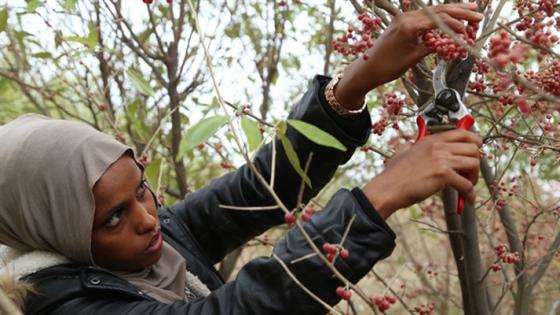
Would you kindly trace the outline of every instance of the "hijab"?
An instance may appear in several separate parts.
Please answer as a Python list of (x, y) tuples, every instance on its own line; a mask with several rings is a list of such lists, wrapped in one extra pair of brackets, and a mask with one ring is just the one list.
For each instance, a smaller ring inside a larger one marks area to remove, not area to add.
[[(0, 243), (21, 251), (31, 251), (38, 250), (54, 252), (82, 265), (95, 265), (91, 251), (91, 236), (95, 210), (92, 188), (108, 168), (124, 154), (132, 154), (132, 149), (86, 124), (79, 122), (53, 119), (35, 114), (26, 114), (0, 127)], [(197, 278), (186, 271), (186, 263), (183, 257), (172, 247), (164, 241), (161, 258), (157, 263), (138, 272), (113, 271), (115, 274), (127, 280), (152, 297), (164, 303), (187, 299), (200, 295), (206, 295), (210, 292)], [(203, 285), (203, 290), (191, 290), (187, 280), (197, 282), (195, 289)]]

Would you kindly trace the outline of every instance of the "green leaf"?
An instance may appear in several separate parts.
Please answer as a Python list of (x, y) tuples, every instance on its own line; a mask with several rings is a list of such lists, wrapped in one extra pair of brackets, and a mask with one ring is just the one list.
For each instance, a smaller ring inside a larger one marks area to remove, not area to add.
[(37, 58), (45, 59), (52, 58), (52, 55), (48, 52), (41, 52), (37, 53), (31, 55), (34, 57)]
[(88, 46), (88, 48), (93, 50), (97, 45), (98, 43), (98, 33), (97, 26), (93, 23), (89, 23), (88, 28), (89, 26), (89, 32), (88, 36), (86, 40), (86, 46)]
[(183, 156), (192, 149), (199, 144), (203, 143), (209, 139), (213, 135), (217, 132), (219, 128), (220, 128), (227, 123), (227, 117), (223, 116), (214, 116), (202, 120), (187, 130), (181, 142), (179, 150), (179, 156)]
[(8, 17), (8, 11), (6, 8), (0, 11), (0, 33), (4, 31), (6, 29)]
[(145, 113), (141, 103), (139, 99), (135, 99), (134, 101), (127, 105), (127, 114), (132, 124), (134, 130), (141, 140), (147, 140), (149, 136), (149, 133), (146, 126), (144, 122), (145, 118)]
[(151, 161), (148, 165), (145, 170), (145, 174), (151, 187), (155, 188), (154, 191), (158, 191), (158, 187), (155, 187), (158, 185), (158, 181), (160, 174), (162, 166), (162, 160), (160, 159), (156, 159)]
[(65, 11), (69, 12), (73, 12), (77, 4), (77, 0), (65, 0), (63, 4), (63, 7)]
[(70, 42), (75, 42), (80, 43), (86, 46), (88, 45), (88, 41), (89, 42), (87, 37), (83, 37), (75, 35), (71, 36), (68, 36), (64, 39)]
[(149, 82), (144, 79), (142, 73), (130, 67), (127, 71), (128, 76), (137, 90), (141, 93), (148, 96), (152, 96), (155, 92), (154, 91), (150, 85)]
[(299, 158), (296, 153), (289, 139), (285, 136), (286, 126), (285, 122), (281, 121), (277, 126), (277, 130), (276, 135), (280, 140), (284, 149), (284, 151), (289, 161), (296, 171), (307, 185), (311, 188), (311, 182), (309, 178), (302, 168), (300, 162)]
[(41, 6), (42, 2), (41, 0), (28, 0), (27, 5), (27, 12), (30, 13), (34, 13), (36, 9), (40, 6)]
[(347, 151), (346, 147), (339, 141), (328, 133), (313, 125), (302, 121), (296, 120), (287, 120), (287, 123), (293, 127), (307, 138), (312, 141), (320, 145), (329, 147), (334, 148), (341, 151)]
[[(90, 49), (93, 50), (96, 46), (98, 42), (98, 37), (97, 28), (94, 23), (90, 23), (89, 26), (89, 33), (87, 37), (78, 36), (76, 35), (65, 37), (66, 40), (72, 42), (77, 42), (82, 44), (86, 46)], [(55, 39), (56, 41), (56, 36)]]
[(254, 120), (252, 120), (245, 116), (243, 116), (241, 120), (241, 126), (246, 136), (248, 143), (250, 152), (251, 151), (255, 150), (260, 144), (262, 140), (262, 136), (259, 130), (258, 125)]

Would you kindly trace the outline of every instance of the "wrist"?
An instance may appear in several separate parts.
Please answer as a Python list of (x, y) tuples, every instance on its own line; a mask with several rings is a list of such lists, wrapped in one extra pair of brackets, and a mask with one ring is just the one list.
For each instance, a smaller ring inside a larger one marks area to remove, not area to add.
[(334, 111), (337, 115), (348, 118), (355, 118), (361, 114), (366, 107), (366, 105), (363, 98), (361, 101), (361, 105), (359, 107), (352, 105), (349, 106), (349, 104), (345, 98), (344, 103), (339, 102), (335, 93), (335, 91), (338, 86), (338, 84), (343, 77), (342, 73), (337, 73), (334, 77), (327, 85), (325, 88), (324, 95), (329, 105)]
[(363, 105), (365, 100), (366, 95), (369, 90), (365, 90), (361, 88), (359, 83), (353, 82), (352, 72), (347, 69), (338, 83), (334, 88), (333, 92), (335, 97), (343, 107), (349, 110), (356, 110), (360, 109)]
[(380, 216), (385, 220), (397, 210), (400, 208), (397, 206), (396, 199), (392, 196), (396, 190), (388, 185), (383, 180), (378, 177), (376, 177), (362, 188), (364, 194), (372, 205), (377, 211)]

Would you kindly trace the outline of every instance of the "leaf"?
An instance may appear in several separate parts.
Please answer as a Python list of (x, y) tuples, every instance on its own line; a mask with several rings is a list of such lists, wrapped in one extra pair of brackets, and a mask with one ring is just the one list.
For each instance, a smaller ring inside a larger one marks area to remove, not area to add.
[(77, 4), (77, 0), (65, 0), (63, 4), (63, 7), (65, 11), (69, 12), (73, 12)]
[(347, 151), (346, 147), (339, 141), (334, 137), (328, 133), (313, 125), (299, 120), (287, 120), (287, 123), (293, 127), (307, 138), (312, 141), (320, 145), (333, 148), (342, 151)]
[(27, 5), (27, 12), (30, 13), (34, 13), (36, 9), (40, 6), (41, 6), (42, 2), (41, 0), (28, 0)]
[(262, 140), (262, 136), (258, 128), (258, 124), (254, 121), (245, 116), (243, 116), (241, 120), (241, 126), (246, 136), (248, 143), (250, 152), (251, 151), (255, 150), (260, 144)]
[(142, 105), (139, 99), (135, 99), (134, 101), (127, 105), (127, 114), (133, 126), (134, 130), (141, 140), (145, 140), (149, 137), (149, 133), (145, 124), (144, 123), (145, 115), (142, 107), (140, 106)]
[(209, 139), (213, 135), (217, 132), (219, 128), (220, 128), (227, 123), (227, 117), (223, 116), (214, 116), (202, 120), (187, 130), (181, 142), (179, 150), (179, 156), (183, 156), (197, 145), (203, 143)]
[(156, 191), (158, 190), (157, 184), (158, 186), (158, 181), (161, 170), (162, 164), (162, 160), (160, 159), (156, 159), (151, 161), (148, 165), (145, 170), (145, 174), (151, 187), (156, 189), (153, 190)]
[(154, 91), (150, 85), (143, 77), (142, 73), (130, 67), (127, 71), (128, 76), (137, 90), (141, 93), (148, 96), (152, 96), (155, 92)]
[(88, 48), (93, 50), (96, 46), (97, 46), (99, 37), (98, 38), (98, 33), (97, 26), (93, 23), (89, 23), (88, 28), (89, 26), (89, 33), (87, 39), (86, 46), (87, 44)]
[(4, 31), (6, 29), (8, 18), (8, 11), (6, 8), (1, 11), (0, 12), (0, 33)]
[(301, 166), (299, 158), (296, 153), (289, 139), (285, 136), (286, 126), (285, 122), (281, 121), (277, 126), (277, 130), (276, 135), (280, 140), (284, 149), (284, 151), (289, 161), (296, 171), (307, 185), (311, 188), (311, 182), (309, 178), (305, 173)]
[(45, 59), (52, 58), (52, 55), (48, 52), (41, 52), (37, 53), (31, 55), (34, 57), (37, 58)]
[(82, 44), (86, 46), (90, 49), (93, 50), (96, 46), (98, 42), (98, 37), (97, 28), (94, 23), (90, 23), (89, 26), (89, 33), (87, 37), (78, 36), (76, 35), (65, 37), (66, 40), (72, 42), (77, 42)]

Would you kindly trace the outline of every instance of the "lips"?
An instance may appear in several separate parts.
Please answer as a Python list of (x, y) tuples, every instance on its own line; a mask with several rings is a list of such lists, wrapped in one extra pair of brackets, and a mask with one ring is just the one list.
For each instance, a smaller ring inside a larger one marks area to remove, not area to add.
[(158, 231), (156, 235), (153, 236), (145, 251), (148, 253), (153, 253), (157, 252), (161, 249), (163, 242), (161, 231)]

